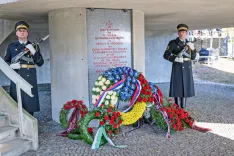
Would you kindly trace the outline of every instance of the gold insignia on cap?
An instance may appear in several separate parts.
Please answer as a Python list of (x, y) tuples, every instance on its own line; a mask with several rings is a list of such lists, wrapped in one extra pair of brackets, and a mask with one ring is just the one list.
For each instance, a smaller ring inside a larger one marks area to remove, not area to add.
[(181, 27), (177, 30), (189, 30), (185, 27)]
[(26, 25), (21, 24), (15, 28), (17, 29), (15, 30), (22, 29), (27, 29), (28, 31), (28, 27), (24, 26)]

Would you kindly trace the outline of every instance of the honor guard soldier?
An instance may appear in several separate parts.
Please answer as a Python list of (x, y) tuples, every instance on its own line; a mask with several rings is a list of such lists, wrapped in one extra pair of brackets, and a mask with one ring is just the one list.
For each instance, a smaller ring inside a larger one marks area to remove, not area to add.
[[(6, 50), (6, 54), (4, 58), (4, 59), (10, 66), (16, 72), (30, 84), (33, 86), (32, 91), (33, 97), (31, 97), (24, 92), (22, 90), (22, 105), (24, 109), (32, 115), (33, 115), (34, 112), (40, 111), (38, 92), (36, 70), (35, 65), (40, 66), (44, 65), (44, 61), (42, 56), (38, 45), (34, 45), (29, 41), (28, 40), (28, 35), (29, 25), (24, 21), (20, 21), (15, 24), (16, 35), (18, 38), (18, 40), (14, 42), (9, 44)], [(12, 98), (16, 101), (17, 101), (16, 85), (11, 80), (10, 89), (10, 94)], [(12, 57), (13, 59), (16, 55), (25, 50), (29, 50), (28, 51), (23, 57), (21, 57), (17, 63), (12, 63)]]
[(194, 60), (196, 56), (196, 51), (193, 43), (188, 41), (186, 37), (188, 33), (188, 26), (184, 24), (179, 24), (177, 27), (179, 37), (174, 40), (171, 40), (168, 45), (164, 54), (164, 59), (168, 60), (168, 61), (172, 62), (172, 68), (170, 86), (169, 97), (174, 97), (175, 101), (176, 104), (182, 108), (186, 108), (186, 98), (189, 97), (195, 96), (194, 85), (191, 60)]

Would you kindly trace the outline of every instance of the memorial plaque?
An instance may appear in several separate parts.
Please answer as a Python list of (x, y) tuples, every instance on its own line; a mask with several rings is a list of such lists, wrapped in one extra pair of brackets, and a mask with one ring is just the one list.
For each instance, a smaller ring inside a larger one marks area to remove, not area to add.
[(87, 24), (86, 22), (87, 28), (87, 32), (88, 68), (89, 86), (90, 108), (94, 107), (93, 106), (91, 98), (92, 93), (92, 89), (96, 80), (104, 71), (114, 67), (125, 66), (132, 67), (132, 63), (131, 32), (131, 11), (129, 10), (125, 11), (121, 10), (101, 9), (96, 9), (92, 10), (87, 8), (86, 12)]

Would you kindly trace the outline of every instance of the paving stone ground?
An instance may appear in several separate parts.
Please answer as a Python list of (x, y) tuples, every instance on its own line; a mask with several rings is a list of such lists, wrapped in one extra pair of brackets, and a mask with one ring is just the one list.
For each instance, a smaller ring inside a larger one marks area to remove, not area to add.
[[(187, 108), (194, 118), (199, 122), (214, 129), (214, 133), (203, 133), (190, 129), (185, 130), (172, 135), (170, 142), (165, 136), (166, 132), (154, 126), (153, 127), (157, 133), (152, 130), (150, 126), (146, 124), (138, 130), (129, 133), (125, 136), (122, 134), (133, 128), (129, 126), (122, 127), (122, 131), (119, 135), (118, 138), (113, 140), (117, 145), (127, 145), (127, 147), (122, 149), (114, 148), (107, 144), (98, 150), (91, 150), (91, 146), (79, 140), (76, 141), (55, 135), (65, 130), (57, 123), (52, 121), (51, 112), (51, 105), (50, 96), (51, 94), (49, 90), (42, 90), (39, 92), (41, 107), (41, 112), (35, 114), (35, 116), (38, 120), (39, 124), (39, 149), (36, 151), (30, 151), (22, 155), (23, 156), (82, 156), (127, 156), (131, 155), (136, 156), (153, 156), (158, 155), (162, 156), (175, 155), (187, 155), (196, 156), (194, 155), (230, 156), (234, 156), (234, 105), (234, 86), (230, 85), (224, 85), (204, 83), (197, 82), (199, 83), (195, 83), (196, 96), (188, 99), (188, 103)], [(168, 96), (169, 83), (159, 84), (158, 85), (162, 90), (165, 96)]]

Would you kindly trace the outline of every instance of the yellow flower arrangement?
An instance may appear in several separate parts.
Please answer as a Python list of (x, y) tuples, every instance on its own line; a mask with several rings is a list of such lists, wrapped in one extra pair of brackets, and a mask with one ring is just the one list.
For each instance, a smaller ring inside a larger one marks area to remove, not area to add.
[(146, 108), (146, 103), (144, 102), (138, 102), (132, 107), (134, 108), (130, 111), (126, 113), (121, 113), (121, 117), (123, 121), (122, 124), (125, 125), (129, 125), (134, 123), (141, 117), (142, 117), (143, 114)]

